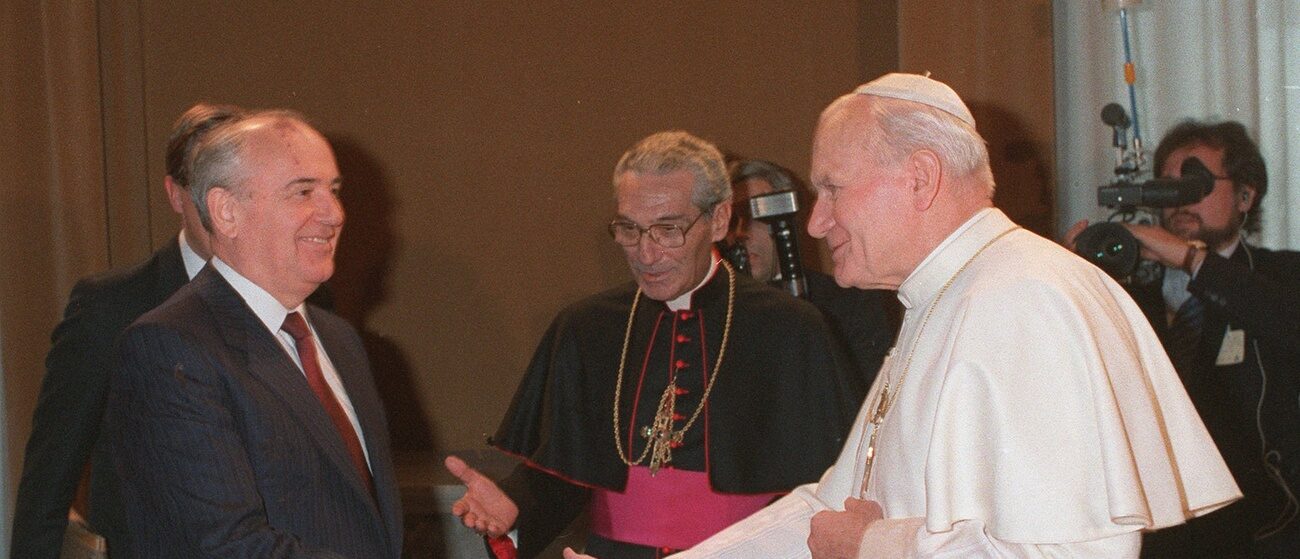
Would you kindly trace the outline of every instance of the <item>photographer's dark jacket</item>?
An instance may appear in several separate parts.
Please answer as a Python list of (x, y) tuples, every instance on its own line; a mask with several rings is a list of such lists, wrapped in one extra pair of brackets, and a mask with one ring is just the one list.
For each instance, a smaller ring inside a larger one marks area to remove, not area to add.
[[(731, 329), (721, 367), (704, 410), (673, 452), (672, 468), (705, 474), (713, 493), (745, 495), (780, 494), (818, 478), (838, 454), (864, 393), (816, 307), (779, 293), (745, 275), (737, 273)], [(613, 407), (620, 357), (636, 285), (630, 283), (575, 303), (558, 315), (543, 338), (492, 444), (525, 460), (500, 486), (519, 506), (518, 531), (521, 558), (539, 553), (590, 501), (597, 510), (601, 491), (622, 493), (629, 484), (630, 469), (620, 457), (614, 441)], [(679, 387), (674, 428), (680, 429), (698, 406), (720, 350), (728, 300), (728, 269), (719, 266), (711, 279), (694, 292), (689, 310), (672, 311), (662, 302), (642, 297), (636, 312), (624, 366), (618, 430), (625, 454), (635, 461), (647, 442), (639, 433), (652, 422), (671, 370), (676, 371)], [(701, 514), (689, 500), (673, 503), (672, 511), (644, 511), (647, 518), (664, 515), (688, 518)], [(593, 511), (593, 529), (602, 522)], [(663, 473), (648, 483), (664, 481)]]
[[(1210, 252), (1187, 288), (1205, 307), (1204, 328), (1193, 361), (1182, 365), (1178, 371), (1197, 409), (1245, 496), (1241, 501), (1215, 513), (1180, 526), (1148, 535), (1144, 547), (1144, 556), (1239, 556), (1250, 553), (1253, 533), (1275, 521), (1286, 505), (1286, 495), (1280, 485), (1268, 477), (1264, 459), (1275, 465), (1292, 492), (1300, 493), (1300, 253), (1249, 247), (1243, 241), (1228, 259)], [(1163, 341), (1170, 332), (1160, 283), (1130, 290)], [(1244, 330), (1244, 358), (1237, 364), (1216, 365), (1229, 330)], [(1300, 517), (1270, 543), (1269, 548), (1300, 549)]]

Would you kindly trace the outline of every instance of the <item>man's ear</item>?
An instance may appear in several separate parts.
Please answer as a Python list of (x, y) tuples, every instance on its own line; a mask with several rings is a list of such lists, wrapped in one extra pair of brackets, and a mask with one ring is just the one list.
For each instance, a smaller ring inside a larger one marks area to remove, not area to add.
[(729, 230), (732, 212), (732, 198), (728, 197), (714, 206), (709, 223), (711, 241), (716, 242), (720, 241), (725, 238)]
[(1257, 190), (1252, 185), (1242, 185), (1236, 192), (1237, 199), (1235, 201), (1237, 211), (1241, 213), (1246, 213), (1253, 208), (1256, 200)]
[(183, 214), (185, 205), (185, 199), (190, 196), (190, 192), (170, 175), (164, 177), (164, 186), (170, 206), (178, 214)]
[(214, 232), (226, 238), (233, 238), (237, 237), (241, 215), (241, 207), (234, 192), (222, 186), (214, 186), (207, 192), (206, 201), (212, 226)]
[(928, 149), (922, 149), (914, 152), (909, 156), (905, 164), (905, 170), (912, 188), (912, 197), (914, 208), (919, 211), (927, 210), (934, 202), (939, 192), (942, 181), (943, 166), (936, 153)]

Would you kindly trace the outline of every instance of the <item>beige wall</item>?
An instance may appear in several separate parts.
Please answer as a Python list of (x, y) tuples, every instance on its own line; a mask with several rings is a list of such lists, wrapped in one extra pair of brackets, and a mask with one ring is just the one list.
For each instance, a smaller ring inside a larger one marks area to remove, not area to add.
[(602, 230), (612, 211), (609, 172), (620, 152), (651, 131), (683, 127), (742, 154), (767, 157), (804, 172), (815, 116), (827, 102), (865, 79), (891, 69), (897, 57), (893, 1), (605, 3), (409, 2), (186, 2), (123, 0), (94, 3), (7, 3), (0, 26), (3, 66), (0, 103), (0, 287), (10, 479), (15, 482), (51, 332), (77, 276), (138, 261), (175, 233), (177, 224), (161, 192), (163, 144), (172, 120), (197, 100), (295, 108), (307, 114), (333, 139), (345, 178), (344, 200), (349, 213), (334, 290), (340, 310), (366, 331), (399, 448), (412, 450), (476, 449), (494, 429), (544, 328), (559, 307), (626, 278), (625, 265)]
[(977, 2), (942, 0), (898, 0), (898, 45), (900, 70), (910, 72), (932, 71), (932, 76), (950, 84), (968, 104), (982, 134), (988, 142), (991, 162), (998, 187), (994, 202), (1022, 225), (1049, 238), (1054, 234), (1054, 144), (1055, 140), (1051, 0), (984, 0)]
[(16, 479), (51, 332), (76, 277), (139, 260), (175, 233), (176, 222), (161, 193), (163, 143), (173, 118), (196, 100), (295, 108), (308, 114), (334, 141), (346, 182), (344, 197), (349, 216), (334, 288), (340, 310), (366, 332), (400, 449), (446, 451), (480, 447), (502, 414), (538, 338), (556, 310), (586, 294), (627, 279), (624, 265), (602, 230), (611, 213), (609, 171), (622, 149), (649, 132), (669, 128), (689, 129), (741, 154), (765, 157), (806, 173), (809, 140), (817, 113), (832, 98), (896, 66), (909, 71), (931, 70), (965, 96), (990, 143), (1002, 207), (1035, 230), (1051, 230), (1052, 121), (1050, 0), (959, 2), (920, 0), (672, 2), (660, 5), (526, 3), (266, 2), (248, 3), (125, 0), (94, 3), (7, 3), (0, 20), (0, 308), (10, 482)]

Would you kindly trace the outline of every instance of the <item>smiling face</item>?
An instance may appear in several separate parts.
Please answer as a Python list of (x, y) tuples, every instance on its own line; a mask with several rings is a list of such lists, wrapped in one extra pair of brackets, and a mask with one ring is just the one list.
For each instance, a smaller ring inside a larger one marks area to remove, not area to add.
[[(1242, 220), (1253, 203), (1255, 191), (1247, 186), (1238, 190), (1230, 179), (1216, 178), (1213, 189), (1206, 197), (1194, 204), (1162, 210), (1162, 223), (1165, 228), (1182, 238), (1200, 240), (1216, 250), (1221, 250), (1236, 239), (1242, 225)], [(1201, 144), (1194, 144), (1171, 151), (1160, 172), (1163, 177), (1180, 177), (1183, 162), (1192, 157), (1198, 158), (1215, 177), (1227, 176), (1223, 163), (1224, 150)]]
[(341, 180), (331, 148), (320, 134), (300, 123), (288, 123), (284, 125), (270, 124), (252, 134), (244, 148), (242, 161), (247, 179), (230, 191), (225, 204), (217, 206), (222, 215), (217, 219), (230, 248), (229, 253), (219, 255), (241, 274), (267, 291), (288, 308), (296, 306), (334, 273), (334, 256), (345, 215), (338, 197)]
[(831, 106), (823, 116), (814, 138), (811, 167), (812, 185), (817, 196), (809, 219), (808, 230), (813, 237), (825, 240), (832, 253), (836, 283), (845, 287), (894, 289), (909, 275), (919, 260), (910, 248), (914, 210), (907, 186), (907, 178), (900, 166), (881, 166), (864, 148), (866, 135), (876, 129), (865, 109), (868, 98), (860, 96), (841, 100)]
[(636, 282), (646, 296), (659, 301), (670, 301), (693, 289), (705, 278), (712, 264), (713, 243), (725, 237), (730, 216), (730, 206), (726, 203), (717, 204), (711, 214), (703, 214), (690, 200), (696, 177), (689, 170), (680, 170), (661, 175), (626, 171), (617, 178), (617, 218), (643, 227), (658, 224), (676, 225), (686, 231), (684, 244), (679, 247), (663, 247), (644, 233), (636, 245), (622, 247)]

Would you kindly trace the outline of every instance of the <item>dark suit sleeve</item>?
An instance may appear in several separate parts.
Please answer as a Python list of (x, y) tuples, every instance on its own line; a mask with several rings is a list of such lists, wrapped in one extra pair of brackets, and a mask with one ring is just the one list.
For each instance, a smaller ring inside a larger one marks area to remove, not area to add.
[[(1203, 302), (1224, 312), (1249, 333), (1278, 347), (1293, 347), (1300, 335), (1300, 294), (1297, 290), (1300, 283), (1292, 279), (1300, 275), (1300, 258), (1290, 258), (1294, 253), (1277, 252), (1258, 256), (1262, 259), (1266, 256), (1279, 260), (1270, 263), (1271, 273), (1262, 269), (1253, 270), (1244, 263), (1233, 261), (1212, 253), (1208, 255), (1188, 289)], [(1280, 272), (1285, 269), (1293, 275), (1286, 276)], [(1282, 262), (1283, 258), (1294, 262)]]
[(193, 341), (163, 327), (147, 324), (130, 327), (122, 339), (122, 369), (112, 383), (108, 408), (111, 442), (116, 446), (114, 457), (122, 482), (132, 537), (141, 556), (210, 557), (340, 557), (334, 553), (306, 548), (295, 536), (272, 528), (265, 517), (252, 466), (238, 432), (220, 364)]
[(52, 347), (46, 359), (46, 370), (34, 415), (15, 506), (11, 555), (15, 557), (43, 559), (59, 557), (69, 509), (85, 465), (98, 438), (107, 394), (109, 370), (114, 359), (112, 339), (104, 333), (112, 328), (95, 298), (95, 291), (87, 282), (79, 282), (73, 291), (63, 319), (52, 334)]

